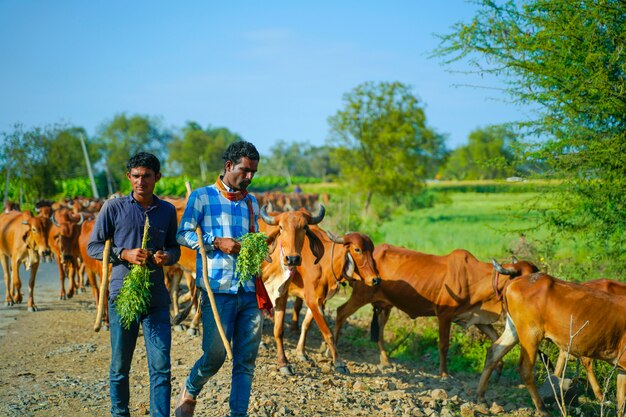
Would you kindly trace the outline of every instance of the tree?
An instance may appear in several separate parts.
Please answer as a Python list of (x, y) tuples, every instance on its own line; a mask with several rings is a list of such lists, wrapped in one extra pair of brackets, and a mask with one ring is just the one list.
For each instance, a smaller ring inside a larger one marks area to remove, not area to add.
[(459, 60), (468, 60), (478, 72), (495, 74), (503, 77), (507, 84), (507, 91), (515, 102), (531, 105), (537, 109), (537, 119), (522, 124), (530, 133), (541, 136), (544, 140), (527, 142), (527, 153), (549, 165), (553, 176), (564, 179), (564, 186), (552, 210), (546, 212), (546, 218), (560, 230), (580, 233), (593, 238), (600, 250), (596, 251), (626, 261), (626, 156), (626, 3), (619, 0), (580, 1), (560, 0), (495, 1), (484, 0), (472, 22), (456, 24), (452, 33), (443, 37), (437, 53), (450, 63)]
[(12, 182), (18, 185), (9, 198), (15, 200), (19, 199), (31, 202), (54, 194), (55, 190), (54, 177), (50, 172), (47, 166), (47, 157), (52, 135), (48, 129), (34, 128), (26, 131), (22, 124), (15, 124), (12, 132), (2, 132), (2, 146), (0, 150), (0, 160), (4, 168), (3, 172), (5, 180), (10, 176)]
[[(222, 155), (227, 146), (231, 143), (242, 139), (239, 135), (230, 131), (226, 128), (216, 128), (208, 127), (204, 129), (198, 124), (194, 122), (188, 122), (186, 126), (182, 129), (182, 134), (175, 135), (174, 139), (169, 143), (170, 163), (174, 171), (183, 175), (199, 178), (204, 182), (217, 176), (223, 168), (224, 163), (222, 159)], [(211, 178), (206, 176), (211, 174)]]
[(271, 147), (267, 162), (263, 164), (262, 173), (266, 175), (270, 175), (283, 176), (289, 179), (293, 176), (312, 177), (326, 179), (327, 176), (337, 172), (336, 167), (333, 167), (330, 158), (330, 148), (326, 146), (313, 146), (305, 142), (295, 142), (289, 143), (280, 139), (275, 145)]
[(166, 156), (166, 146), (171, 139), (172, 135), (170, 131), (162, 127), (159, 119), (146, 116), (133, 115), (129, 117), (123, 113), (115, 116), (113, 120), (100, 126), (99, 135), (102, 145), (102, 157), (105, 163), (105, 167), (118, 186), (125, 177), (127, 160), (133, 155), (141, 151), (153, 153), (163, 162)]
[[(83, 128), (57, 125), (25, 130), (21, 124), (15, 124), (13, 132), (3, 132), (2, 148), (0, 152), (0, 161), (5, 169), (2, 173), (5, 179), (8, 172), (12, 183), (16, 184), (17, 190), (12, 192), (12, 199), (18, 199), (20, 192), (24, 200), (32, 203), (39, 199), (54, 197), (60, 190), (57, 180), (71, 179), (87, 175), (87, 171), (84, 157), (78, 135), (86, 136)], [(86, 145), (91, 158), (95, 159), (97, 152), (97, 146), (91, 141), (87, 140)]]
[(459, 147), (450, 153), (447, 163), (442, 169), (441, 177), (462, 180), (490, 179), (501, 178), (513, 175), (515, 171), (512, 165), (515, 156), (513, 150), (517, 137), (510, 129), (504, 126), (488, 126), (490, 127), (475, 130), (470, 133), (467, 145)]
[(373, 195), (391, 196), (407, 193), (415, 193), (421, 188), (431, 162), (440, 158), (445, 151), (442, 137), (426, 126), (426, 118), (420, 101), (413, 93), (409, 87), (397, 82), (367, 82), (358, 86), (344, 96), (345, 107), (329, 118), (331, 143), (336, 145), (332, 153), (333, 160), (340, 166), (340, 176), (355, 189), (365, 193), (365, 213), (367, 213)]

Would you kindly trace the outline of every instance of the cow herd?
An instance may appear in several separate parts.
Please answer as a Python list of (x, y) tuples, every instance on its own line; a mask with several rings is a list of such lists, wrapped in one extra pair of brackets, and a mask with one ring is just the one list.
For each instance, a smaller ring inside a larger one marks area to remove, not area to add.
[[(277, 364), (281, 374), (294, 375), (283, 345), (284, 320), (289, 297), (294, 297), (292, 326), (298, 327), (298, 315), (304, 302), (307, 307), (295, 353), (299, 360), (308, 360), (305, 349), (307, 332), (313, 320), (317, 323), (329, 351), (336, 372), (349, 373), (348, 369), (341, 359), (336, 344), (342, 327), (348, 317), (367, 304), (374, 305), (373, 334), (377, 336), (381, 365), (390, 365), (384, 345), (383, 331), (392, 307), (397, 308), (411, 317), (434, 316), (438, 319), (440, 374), (446, 376), (451, 324), (456, 323), (466, 327), (474, 325), (494, 342), (488, 353), (477, 391), (477, 399), (483, 403), (489, 377), (494, 369), (500, 370), (503, 356), (519, 343), (521, 350), (518, 369), (538, 412), (548, 415), (535, 385), (533, 372), (539, 343), (548, 338), (562, 350), (556, 370), (563, 368), (567, 354), (580, 358), (585, 367), (595, 395), (601, 400), (604, 395), (593, 374), (592, 359), (599, 359), (616, 366), (618, 415), (623, 416), (626, 391), (626, 285), (610, 280), (592, 281), (582, 284), (560, 280), (540, 271), (531, 262), (514, 260), (509, 264), (481, 262), (466, 250), (456, 250), (445, 256), (432, 255), (386, 244), (375, 245), (366, 234), (355, 232), (337, 236), (319, 226), (326, 214), (325, 207), (316, 195), (294, 195), (268, 194), (256, 196), (262, 206), (259, 227), (268, 237), (271, 257), (262, 264), (262, 277), (275, 309), (273, 334), (276, 342)], [(30, 272), (28, 306), (29, 312), (38, 310), (33, 295), (39, 262), (54, 257), (58, 265), (60, 281), (60, 299), (70, 298), (89, 282), (97, 305), (101, 264), (86, 256), (86, 245), (102, 201), (79, 198), (72, 201), (38, 204), (36, 216), (29, 211), (7, 210), (0, 215), (0, 259), (3, 268), (7, 306), (22, 302), (19, 267), (22, 263)], [(183, 247), (179, 263), (166, 269), (166, 281), (172, 297), (173, 324), (180, 324), (195, 307), (195, 314), (189, 323), (189, 332), (198, 333), (200, 314), (197, 304), (195, 284), (196, 252)], [(353, 288), (349, 300), (338, 308), (333, 332), (329, 327), (324, 312), (325, 304), (345, 282)], [(185, 198), (164, 198), (175, 205), (180, 220), (186, 202)], [(506, 329), (500, 336), (493, 325), (503, 316)], [(189, 292), (179, 297), (180, 282), (185, 279)], [(182, 311), (180, 303), (189, 303)]]

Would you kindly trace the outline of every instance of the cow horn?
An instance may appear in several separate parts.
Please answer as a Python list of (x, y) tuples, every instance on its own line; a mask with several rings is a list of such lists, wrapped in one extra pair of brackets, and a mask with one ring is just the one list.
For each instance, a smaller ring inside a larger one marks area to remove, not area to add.
[(518, 258), (514, 255), (512, 255), (512, 263), (514, 264), (518, 263)]
[(80, 219), (78, 223), (77, 224), (78, 226), (82, 225), (85, 219), (84, 220), (84, 215), (82, 213), (78, 213), (80, 214)]
[(50, 216), (50, 218), (52, 222), (56, 227), (60, 227), (59, 223), (57, 222), (55, 218), (54, 213)]
[(311, 221), (308, 223), (311, 225), (315, 225), (319, 223), (323, 220), (325, 213), (325, 209), (324, 205), (320, 204), (319, 203), (319, 208), (317, 213), (311, 215)]
[(507, 269), (505, 268), (501, 265), (493, 258), (492, 259), (492, 263), (494, 268), (497, 272), (502, 274), (511, 276), (512, 275), (516, 275), (518, 271), (515, 269)]
[(329, 237), (332, 242), (339, 244), (344, 244), (345, 242), (343, 237), (339, 238), (334, 235), (329, 231), (326, 231), (327, 236)]
[(263, 220), (266, 224), (271, 225), (276, 225), (277, 223), (276, 219), (272, 216), (270, 216), (267, 212), (267, 205), (263, 205), (260, 210), (260, 213)]

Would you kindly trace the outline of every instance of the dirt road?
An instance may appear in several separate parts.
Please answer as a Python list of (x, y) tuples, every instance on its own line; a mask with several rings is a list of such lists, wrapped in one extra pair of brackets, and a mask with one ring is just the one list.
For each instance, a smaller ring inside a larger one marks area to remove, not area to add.
[[(316, 328), (312, 330), (308, 343), (310, 363), (296, 362), (292, 352), (298, 335), (287, 334), (286, 345), (297, 374), (294, 378), (282, 376), (277, 372), (271, 320), (266, 320), (263, 339), (266, 348), (261, 350), (257, 364), (250, 408), (250, 416), (427, 416), (440, 417), (483, 415), (532, 416), (526, 391), (517, 384), (495, 387), (489, 398), (498, 398), (499, 405), (488, 410), (471, 403), (478, 375), (458, 375), (442, 380), (433, 374), (438, 364), (418, 364), (396, 363), (392, 369), (380, 370), (376, 351), (372, 347), (358, 348), (340, 342), (340, 352), (351, 372), (348, 376), (333, 373), (329, 360), (319, 353), (320, 337)], [(81, 293), (66, 301), (57, 300), (59, 286), (55, 264), (43, 264), (40, 270), (35, 294), (39, 312), (29, 313), (24, 305), (0, 308), (0, 416), (60, 416), (109, 416), (108, 376), (109, 348), (108, 332), (94, 333), (95, 305), (89, 292)], [(184, 332), (173, 332), (172, 364), (173, 383), (172, 404), (177, 398), (181, 384), (193, 363), (200, 354), (200, 338), (188, 335)], [(209, 383), (200, 395), (197, 410), (197, 416), (228, 416), (230, 366), (225, 366)], [(148, 415), (149, 387), (143, 341), (140, 337), (133, 361), (131, 376), (131, 407), (133, 416)], [(366, 325), (352, 320), (349, 325)]]

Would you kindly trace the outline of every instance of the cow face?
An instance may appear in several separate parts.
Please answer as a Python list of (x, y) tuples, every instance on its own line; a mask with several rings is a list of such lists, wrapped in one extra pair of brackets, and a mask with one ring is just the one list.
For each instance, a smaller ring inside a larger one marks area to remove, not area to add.
[(353, 232), (347, 234), (341, 238), (337, 238), (327, 231), (327, 234), (332, 241), (343, 245), (345, 250), (345, 256), (344, 265), (342, 271), (342, 276), (349, 280), (360, 280), (369, 286), (377, 286), (382, 282), (373, 256), (374, 246), (370, 238), (365, 234)]
[(530, 262), (526, 261), (519, 261), (516, 259), (514, 259), (514, 263), (510, 264), (501, 265), (494, 259), (492, 259), (492, 264), (495, 270), (499, 273), (504, 275), (508, 275), (512, 279), (524, 275), (531, 274), (539, 271), (538, 267)]
[(50, 257), (51, 251), (48, 242), (48, 235), (50, 227), (50, 221), (47, 219), (38, 217), (34, 217), (30, 211), (25, 211), (22, 216), (22, 224), (25, 226), (22, 238), (28, 247), (31, 257), (38, 255), (44, 258), (44, 259)]
[(318, 263), (324, 253), (324, 248), (322, 243), (316, 235), (310, 231), (308, 226), (318, 224), (323, 218), (326, 210), (321, 205), (317, 214), (313, 215), (303, 208), (297, 211), (290, 211), (271, 215), (267, 213), (267, 207), (264, 205), (261, 209), (261, 217), (264, 222), (271, 226), (276, 226), (269, 232), (268, 242), (271, 246), (271, 253), (276, 249), (278, 236), (281, 240), (279, 245), (281, 266), (292, 274), (298, 266), (302, 264), (302, 248), (304, 244), (305, 236), (308, 237), (311, 250), (316, 258), (315, 263)]
[(50, 236), (53, 245), (57, 248), (59, 256), (61, 257), (60, 261), (64, 263), (74, 261), (74, 249), (77, 243), (84, 217), (81, 215), (76, 215), (66, 210), (59, 210), (53, 214), (51, 218), (53, 225), (51, 229)]

